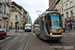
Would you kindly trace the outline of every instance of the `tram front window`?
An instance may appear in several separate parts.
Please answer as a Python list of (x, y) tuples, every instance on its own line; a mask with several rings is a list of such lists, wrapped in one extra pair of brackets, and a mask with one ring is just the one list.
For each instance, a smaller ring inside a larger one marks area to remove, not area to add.
[(56, 30), (64, 28), (62, 26), (62, 18), (58, 16), (60, 15), (50, 15), (52, 16), (48, 16), (49, 18), (49, 22), (51, 30), (52, 29), (56, 29)]

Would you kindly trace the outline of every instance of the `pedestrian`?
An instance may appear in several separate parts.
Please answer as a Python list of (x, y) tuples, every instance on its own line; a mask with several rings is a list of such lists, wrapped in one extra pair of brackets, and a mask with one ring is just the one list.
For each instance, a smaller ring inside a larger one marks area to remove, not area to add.
[(71, 30), (70, 25), (69, 23), (67, 28), (70, 33), (70, 28)]
[(70, 28), (72, 31), (72, 23), (70, 23)]
[(18, 27), (18, 32), (19, 30), (19, 25)]

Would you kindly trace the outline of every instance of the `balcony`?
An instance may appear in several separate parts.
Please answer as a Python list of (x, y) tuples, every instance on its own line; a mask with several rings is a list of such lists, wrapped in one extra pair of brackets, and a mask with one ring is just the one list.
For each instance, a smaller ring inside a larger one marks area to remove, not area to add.
[(69, 17), (65, 19), (67, 22), (71, 22), (74, 21), (74, 17)]
[(3, 14), (3, 18), (6, 19), (7, 19), (11, 16), (10, 15), (9, 13), (5, 13), (7, 14)]

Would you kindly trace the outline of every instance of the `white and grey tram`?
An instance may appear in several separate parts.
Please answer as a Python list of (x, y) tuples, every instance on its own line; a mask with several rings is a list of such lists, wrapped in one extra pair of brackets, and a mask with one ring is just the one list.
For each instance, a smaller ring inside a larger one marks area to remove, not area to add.
[[(63, 36), (63, 29), (62, 18), (61, 14), (57, 11), (53, 10), (49, 10), (45, 12), (36, 19), (34, 23), (34, 30), (33, 28), (35, 35), (36, 35), (42, 39), (45, 40), (60, 40)], [(37, 29), (35, 28), (37, 23), (38, 26), (39, 24), (39, 29)]]

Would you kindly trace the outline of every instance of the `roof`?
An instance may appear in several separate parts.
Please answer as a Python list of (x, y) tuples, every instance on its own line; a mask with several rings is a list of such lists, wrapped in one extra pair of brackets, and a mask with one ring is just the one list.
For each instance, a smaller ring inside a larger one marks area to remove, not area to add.
[(21, 9), (23, 7), (19, 5), (13, 1), (11, 4), (11, 5), (15, 5), (17, 7)]
[(42, 17), (46, 15), (44, 14), (52, 13), (56, 12), (54, 13), (60, 13), (56, 10), (47, 10), (41, 14), (35, 21), (35, 22)]
[(11, 4), (12, 5), (13, 5), (19, 8), (20, 9), (22, 9), (23, 8), (24, 12), (24, 13), (28, 13), (27, 12), (23, 7), (19, 5), (13, 1)]

